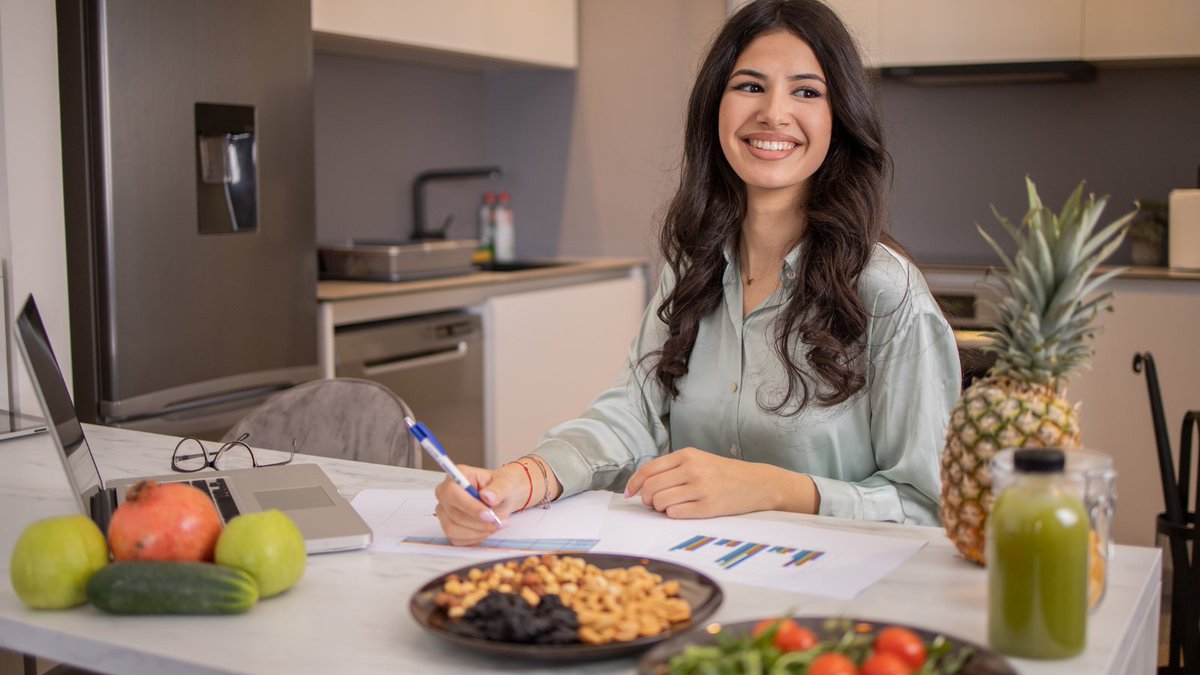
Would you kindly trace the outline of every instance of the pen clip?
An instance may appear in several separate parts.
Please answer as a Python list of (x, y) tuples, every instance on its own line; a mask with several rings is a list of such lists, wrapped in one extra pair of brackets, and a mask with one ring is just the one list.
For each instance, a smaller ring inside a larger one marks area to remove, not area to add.
[(423, 423), (413, 420), (413, 418), (406, 416), (404, 419), (407, 426), (419, 443), (423, 444), (428, 441), (443, 455), (445, 455), (445, 451), (439, 441), (427, 427)]

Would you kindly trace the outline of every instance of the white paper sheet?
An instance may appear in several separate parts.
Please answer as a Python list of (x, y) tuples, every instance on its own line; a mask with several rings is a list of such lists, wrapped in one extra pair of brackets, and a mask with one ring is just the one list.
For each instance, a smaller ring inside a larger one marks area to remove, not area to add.
[(610, 513), (609, 534), (592, 550), (640, 555), (674, 561), (706, 573), (719, 582), (739, 583), (845, 600), (851, 599), (898, 567), (924, 545), (922, 541), (741, 518), (718, 518), (702, 520), (673, 520), (653, 511), (618, 509)]
[(585, 492), (554, 503), (550, 509), (531, 508), (510, 516), (506, 527), (477, 547), (452, 546), (446, 538), (434, 513), (436, 499), (432, 490), (404, 489), (369, 489), (358, 492), (351, 504), (372, 529), (374, 536), (371, 551), (450, 554), (468, 557), (496, 557), (498, 549), (528, 551), (588, 551), (598, 542), (611, 499), (610, 492)]

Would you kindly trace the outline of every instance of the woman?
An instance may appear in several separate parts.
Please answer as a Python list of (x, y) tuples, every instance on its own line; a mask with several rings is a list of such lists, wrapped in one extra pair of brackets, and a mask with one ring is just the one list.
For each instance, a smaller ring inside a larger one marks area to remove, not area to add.
[[(620, 489), (673, 518), (699, 518), (773, 509), (856, 518), (928, 524), (937, 523), (938, 455), (961, 380), (954, 338), (918, 271), (884, 230), (883, 192), (890, 161), (882, 145), (880, 124), (853, 40), (835, 14), (817, 0), (759, 0), (735, 13), (715, 39), (690, 96), (680, 183), (659, 236), (666, 267), (621, 378), (581, 416), (550, 430), (533, 453), (494, 471), (463, 468), (499, 517), (587, 489)], [(476, 544), (497, 530), (483, 506), (451, 482), (438, 486), (438, 517), (449, 538), (457, 544)]]

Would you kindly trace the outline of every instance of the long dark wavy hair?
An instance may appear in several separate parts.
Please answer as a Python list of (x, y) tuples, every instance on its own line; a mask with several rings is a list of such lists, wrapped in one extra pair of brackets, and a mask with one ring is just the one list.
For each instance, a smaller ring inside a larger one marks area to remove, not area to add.
[[(826, 407), (846, 401), (866, 385), (866, 373), (858, 358), (863, 350), (868, 314), (856, 290), (856, 282), (878, 241), (900, 248), (884, 228), (884, 192), (892, 161), (883, 146), (881, 123), (854, 40), (835, 13), (818, 0), (756, 0), (735, 13), (716, 36), (698, 74), (689, 101), (679, 186), (666, 214), (659, 239), (662, 256), (678, 281), (656, 311), (669, 333), (651, 373), (671, 397), (679, 396), (678, 380), (686, 374), (701, 320), (718, 308), (723, 298), (724, 248), (736, 242), (746, 211), (746, 187), (725, 159), (718, 135), (718, 111), (736, 60), (752, 40), (765, 34), (784, 30), (810, 45), (825, 72), (833, 121), (831, 144), (826, 159), (809, 180), (806, 203), (797, 206), (805, 220), (796, 286), (774, 326), (774, 349), (788, 372), (788, 384), (783, 396), (770, 403), (758, 402), (766, 411), (794, 416), (813, 401)], [(802, 343), (816, 381), (801, 371), (793, 356), (796, 341)]]

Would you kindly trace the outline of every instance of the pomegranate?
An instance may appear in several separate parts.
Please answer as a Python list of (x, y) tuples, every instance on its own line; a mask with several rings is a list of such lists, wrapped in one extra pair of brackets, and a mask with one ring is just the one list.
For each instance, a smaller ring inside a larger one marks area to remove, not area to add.
[(151, 480), (144, 480), (129, 488), (125, 502), (113, 513), (108, 530), (109, 544), (115, 560), (213, 561), (214, 549), (222, 528), (220, 518), (211, 498), (198, 489), (185, 483), (159, 484)]

